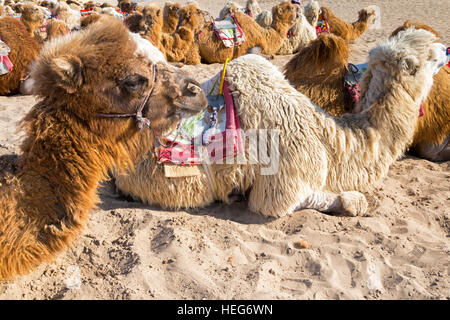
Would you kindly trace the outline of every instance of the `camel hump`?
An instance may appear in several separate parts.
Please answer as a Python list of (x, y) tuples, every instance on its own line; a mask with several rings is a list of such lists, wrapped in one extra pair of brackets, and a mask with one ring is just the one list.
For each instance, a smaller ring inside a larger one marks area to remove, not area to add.
[(301, 48), (297, 54), (286, 64), (285, 69), (286, 76), (293, 79), (297, 78), (299, 74), (308, 74), (312, 75), (317, 74), (319, 70), (322, 72), (328, 73), (339, 68), (344, 68), (347, 64), (349, 56), (349, 50), (347, 42), (340, 37), (330, 34), (321, 34), (318, 38), (310, 42), (310, 44)]
[(415, 21), (409, 20), (408, 20), (404, 22), (404, 24), (393, 31), (390, 37), (392, 37), (396, 36), (399, 32), (404, 31), (409, 28), (412, 27), (414, 27), (416, 29), (421, 29), (426, 30), (432, 33), (438, 38), (440, 37), (438, 32), (429, 26), (423, 23)]

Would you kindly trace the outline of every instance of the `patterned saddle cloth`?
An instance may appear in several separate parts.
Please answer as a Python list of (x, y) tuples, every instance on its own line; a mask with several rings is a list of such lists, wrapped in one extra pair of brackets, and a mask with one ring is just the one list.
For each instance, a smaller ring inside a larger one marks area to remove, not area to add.
[(10, 49), (6, 44), (6, 43), (1, 40), (1, 37), (0, 40), (0, 75), (3, 75), (8, 73), (12, 71), (13, 67), (13, 65), (8, 56)]
[(217, 37), (222, 40), (222, 41), (227, 48), (238, 46), (246, 41), (245, 35), (243, 31), (235, 19), (233, 15), (231, 15), (222, 20), (213, 20), (212, 22), (213, 26), (213, 30)]
[(323, 16), (321, 13), (317, 22), (316, 27), (315, 26), (317, 36), (318, 36), (322, 33), (330, 33), (330, 29), (329, 25), (327, 21)]
[(86, 16), (92, 13), (93, 11), (93, 9), (91, 8), (86, 9), (80, 10), (80, 13), (82, 17)]
[[(219, 162), (229, 157), (233, 157), (243, 152), (243, 145), (240, 127), (240, 122), (234, 106), (234, 102), (227, 82), (221, 79), (222, 72), (217, 75), (203, 84), (203, 89), (208, 98), (208, 108), (195, 115), (183, 120), (175, 131), (161, 139), (165, 145), (156, 145), (155, 153), (157, 157), (158, 163), (170, 163), (180, 165), (198, 165), (204, 163), (210, 163)], [(222, 81), (222, 85), (218, 84)]]

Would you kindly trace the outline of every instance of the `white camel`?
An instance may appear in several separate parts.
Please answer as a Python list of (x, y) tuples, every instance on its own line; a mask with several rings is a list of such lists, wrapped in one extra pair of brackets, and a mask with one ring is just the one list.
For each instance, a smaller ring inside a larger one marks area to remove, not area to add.
[(134, 171), (116, 175), (116, 185), (125, 193), (150, 204), (158, 204), (166, 208), (201, 207), (218, 200), (228, 202), (228, 197), (232, 192), (249, 193), (248, 203), (251, 210), (266, 216), (281, 217), (300, 209), (311, 209), (354, 216), (366, 212), (368, 205), (365, 197), (360, 191), (386, 175), (390, 165), (402, 155), (412, 139), (417, 121), (421, 102), (425, 99), (433, 83), (433, 74), (446, 58), (444, 45), (433, 42), (437, 38), (428, 31), (408, 29), (374, 47), (369, 54), (369, 68), (362, 81), (360, 102), (365, 110), (358, 114), (347, 114), (338, 119), (328, 115), (290, 85), (274, 65), (258, 55), (247, 55), (229, 62), (226, 75), (240, 119), (241, 127), (244, 131), (266, 129), (279, 130), (279, 144), (265, 146), (279, 152), (278, 171), (271, 175), (261, 175), (263, 164), (212, 164), (207, 166), (208, 177), (202, 169), (200, 175), (182, 178), (165, 178), (163, 167), (150, 157), (136, 164)]

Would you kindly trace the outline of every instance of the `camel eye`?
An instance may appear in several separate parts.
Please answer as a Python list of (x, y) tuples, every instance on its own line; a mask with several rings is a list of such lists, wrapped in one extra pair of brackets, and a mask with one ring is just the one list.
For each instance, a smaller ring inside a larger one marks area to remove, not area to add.
[(119, 86), (122, 90), (129, 94), (140, 91), (148, 86), (148, 78), (145, 77), (141, 75), (135, 74), (130, 76), (129, 76), (123, 80), (119, 81)]

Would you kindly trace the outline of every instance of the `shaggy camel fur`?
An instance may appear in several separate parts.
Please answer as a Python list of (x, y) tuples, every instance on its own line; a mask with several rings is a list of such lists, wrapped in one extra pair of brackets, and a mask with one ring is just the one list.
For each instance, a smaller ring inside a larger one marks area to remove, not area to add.
[(353, 111), (353, 104), (349, 101), (345, 101), (344, 90), (344, 82), (349, 56), (349, 50), (347, 42), (340, 37), (330, 34), (321, 34), (317, 39), (311, 42), (308, 46), (302, 47), (299, 51), (284, 67), (284, 73), (288, 81), (297, 89), (330, 114), (334, 116), (342, 116), (344, 113)]
[(290, 29), (288, 38), (284, 39), (283, 43), (279, 49), (276, 54), (279, 55), (283, 55), (292, 54), (298, 51), (302, 47), (308, 44), (313, 40), (317, 38), (317, 35), (315, 29), (308, 22), (303, 14), (304, 13), (299, 13), (299, 17), (293, 27)]
[(47, 24), (47, 40), (51, 40), (53, 39), (67, 34), (70, 33), (70, 29), (64, 21), (57, 19), (51, 19)]
[[(301, 9), (299, 8), (298, 17), (293, 27), (289, 31), (287, 36), (284, 40), (280, 48), (277, 52), (276, 55), (284, 55), (291, 54), (297, 52), (299, 48), (307, 44), (311, 41), (317, 38), (316, 31), (314, 27), (308, 22)], [(265, 11), (256, 19), (257, 23), (263, 27), (269, 27), (272, 22), (272, 18), (270, 12)]]
[(163, 12), (161, 8), (158, 4), (151, 4), (145, 6), (142, 10), (142, 12), (136, 12), (129, 16), (125, 19), (125, 23), (130, 30), (130, 31), (141, 34), (145, 38), (147, 39), (162, 52), (165, 53), (165, 49), (161, 43), (163, 32), (162, 34), (163, 22)]
[(96, 23), (82, 32), (78, 32), (51, 42), (43, 49), (40, 60), (33, 64), (32, 76), (35, 80), (34, 91), (41, 99), (21, 121), (26, 137), (21, 146), (22, 153), (17, 173), (8, 184), (0, 186), (0, 280), (6, 280), (28, 272), (44, 261), (51, 261), (56, 254), (67, 248), (80, 233), (86, 224), (89, 212), (99, 200), (96, 191), (100, 182), (114, 164), (130, 163), (150, 150), (154, 139), (147, 129), (139, 130), (135, 118), (103, 118), (100, 114), (125, 114), (136, 113), (138, 106), (143, 105), (143, 116), (149, 119), (153, 130), (164, 131), (177, 124), (182, 116), (191, 115), (206, 107), (206, 99), (197, 83), (178, 70), (165, 64), (154, 64), (145, 52), (138, 52), (139, 46), (120, 21), (110, 18), (102, 22)]
[(32, 38), (23, 23), (18, 19), (10, 17), (0, 18), (0, 36), (3, 42), (7, 44), (10, 49), (9, 58), (13, 65), (13, 70), (6, 74), (0, 76), (0, 95), (6, 95), (15, 94), (19, 92), (21, 80), (25, 78), (26, 71), (29, 65), (39, 54), (40, 46), (37, 41)]
[(85, 16), (80, 19), (80, 28), (83, 29), (84, 29), (91, 24), (97, 22), (101, 17), (101, 15), (95, 12)]
[(375, 10), (372, 8), (368, 8), (362, 9), (359, 13), (359, 17), (356, 22), (350, 23), (343, 21), (339, 18), (327, 7), (323, 6), (321, 9), (321, 16), (327, 20), (330, 29), (330, 33), (337, 35), (348, 41), (350, 40), (353, 41), (360, 37), (375, 21), (376, 17)]
[[(356, 113), (361, 111), (360, 106), (355, 106), (353, 101), (345, 98), (343, 86), (348, 63), (349, 52), (348, 43), (342, 38), (332, 35), (321, 35), (309, 45), (301, 49), (299, 53), (290, 60), (284, 68), (285, 75), (292, 85), (333, 116), (341, 116), (348, 111)], [(449, 142), (447, 138), (450, 134), (450, 87), (449, 68), (444, 66), (434, 77), (434, 83), (429, 95), (423, 105), (424, 115), (418, 119), (418, 124), (411, 147), (415, 150), (420, 157), (435, 161), (441, 161), (450, 160), (449, 150), (445, 148)], [(429, 31), (438, 36), (437, 32), (428, 26), (417, 22), (408, 21), (394, 31), (391, 37), (411, 26)]]
[[(434, 84), (423, 106), (424, 112), (424, 116), (418, 119), (418, 124), (412, 145), (413, 148), (420, 157), (433, 161), (450, 161), (450, 67), (444, 66), (434, 77)], [(403, 31), (412, 26), (418, 29), (423, 29), (431, 32), (439, 38), (439, 34), (433, 29), (427, 25), (422, 23), (408, 20), (402, 26), (398, 28), (392, 33), (391, 37), (395, 36), (398, 32)]]
[(203, 10), (199, 9), (197, 3), (191, 3), (178, 10), (179, 20), (179, 25), (177, 30), (171, 34), (161, 32), (162, 26), (162, 18), (159, 7), (155, 5), (144, 8), (142, 13), (136, 12), (125, 20), (125, 24), (129, 27), (130, 31), (138, 33), (142, 35), (149, 40), (163, 52), (167, 57), (168, 61), (175, 62), (182, 62), (188, 64), (199, 64), (201, 60), (195, 41), (194, 35), (198, 33), (204, 23), (205, 13)]
[(197, 35), (203, 26), (205, 21), (206, 12), (198, 8), (197, 3), (191, 3), (178, 10), (179, 18), (179, 27), (172, 35), (163, 34), (162, 39), (162, 44), (165, 48), (168, 61), (173, 62), (181, 62), (185, 64), (201, 64), (201, 59), (197, 44), (195, 43), (196, 39), (195, 35)]
[(272, 9), (273, 22), (270, 29), (263, 28), (249, 16), (244, 13), (239, 11), (233, 15), (245, 34), (246, 41), (239, 46), (230, 48), (225, 47), (222, 41), (215, 34), (212, 27), (212, 22), (209, 22), (204, 25), (202, 32), (197, 41), (201, 58), (208, 63), (222, 63), (229, 59), (234, 59), (245, 54), (251, 49), (256, 47), (260, 47), (263, 54), (272, 55), (277, 52), (285, 39), (289, 30), (294, 24), (296, 20), (298, 11), (298, 6), (287, 1), (275, 6)]
[(69, 5), (63, 2), (60, 2), (55, 10), (55, 14), (59, 17), (58, 18), (66, 23), (70, 30), (79, 29), (80, 27), (80, 21), (81, 15), (79, 11), (73, 10), (73, 9), (69, 7)]
[(29, 3), (20, 4), (21, 20), (27, 29), (29, 33), (33, 38), (39, 42), (45, 41), (46, 36), (45, 32), (41, 32), (40, 28), (45, 22), (46, 18), (45, 13), (42, 9), (32, 2), (27, 2)]
[[(426, 95), (433, 82), (433, 76), (438, 64), (434, 59), (445, 60), (445, 46), (434, 43), (435, 36), (425, 30), (408, 30), (382, 43), (370, 51), (369, 69), (363, 82), (362, 100), (367, 109), (362, 113), (345, 115), (341, 118), (334, 118), (324, 113), (305, 96), (292, 87), (274, 65), (258, 55), (246, 55), (228, 63), (226, 76), (240, 119), (240, 126), (247, 134), (252, 129), (271, 129), (270, 142), (264, 142), (264, 149), (279, 155), (279, 159), (271, 163), (272, 174), (261, 171), (268, 168), (264, 161), (240, 164), (216, 164), (206, 165), (211, 184), (204, 173), (197, 176), (185, 178), (165, 178), (163, 167), (150, 157), (136, 164), (135, 171), (116, 175), (116, 184), (123, 192), (150, 204), (158, 204), (166, 208), (197, 207), (204, 206), (216, 200), (227, 202), (231, 192), (249, 193), (249, 206), (252, 211), (268, 216), (281, 217), (296, 210), (309, 208), (321, 211), (352, 215), (363, 214), (367, 209), (367, 202), (363, 194), (354, 190), (360, 190), (386, 175), (390, 165), (402, 155), (413, 136), (420, 104)], [(251, 155), (249, 147), (246, 151), (246, 161), (257, 158), (256, 149)]]
[(169, 2), (167, 2), (164, 7), (163, 14), (163, 25), (162, 32), (170, 34), (174, 32), (177, 28), (178, 22), (179, 17), (178, 10), (181, 9), (181, 4), (177, 3)]

